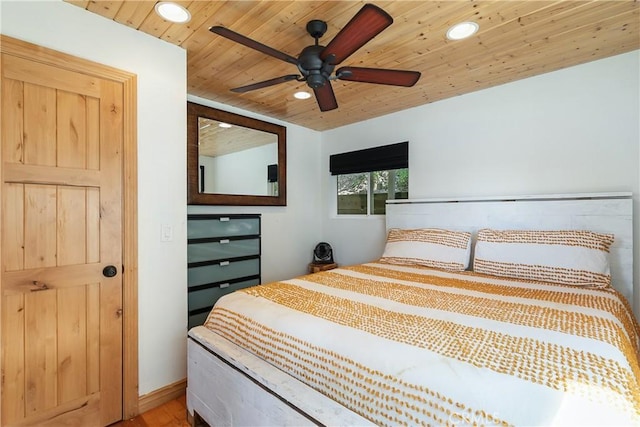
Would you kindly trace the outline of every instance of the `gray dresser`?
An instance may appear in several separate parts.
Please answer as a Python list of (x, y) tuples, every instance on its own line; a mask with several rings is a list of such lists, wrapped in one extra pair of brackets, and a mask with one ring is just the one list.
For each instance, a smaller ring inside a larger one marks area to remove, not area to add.
[(229, 215), (207, 214), (193, 214), (188, 216), (187, 232), (188, 238), (188, 328), (203, 324), (210, 310), (219, 297), (231, 292), (260, 283), (261, 227), (259, 214), (241, 214)]

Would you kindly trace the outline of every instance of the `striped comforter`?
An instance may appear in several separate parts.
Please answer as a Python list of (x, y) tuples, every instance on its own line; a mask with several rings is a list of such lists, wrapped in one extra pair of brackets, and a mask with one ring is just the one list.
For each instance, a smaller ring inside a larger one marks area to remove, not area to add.
[(556, 425), (640, 425), (639, 327), (627, 304), (613, 289), (590, 289), (502, 279), (470, 273), (451, 273), (433, 269), (376, 263), (369, 263), (249, 288), (220, 298), (204, 326), (255, 354), (378, 425)]

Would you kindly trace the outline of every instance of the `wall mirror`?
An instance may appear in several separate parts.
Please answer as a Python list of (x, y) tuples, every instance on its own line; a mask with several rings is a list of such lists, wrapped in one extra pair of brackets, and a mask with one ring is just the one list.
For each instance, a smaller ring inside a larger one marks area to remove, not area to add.
[(286, 127), (243, 116), (194, 103), (187, 102), (187, 152), (188, 204), (221, 205), (263, 205), (286, 206)]

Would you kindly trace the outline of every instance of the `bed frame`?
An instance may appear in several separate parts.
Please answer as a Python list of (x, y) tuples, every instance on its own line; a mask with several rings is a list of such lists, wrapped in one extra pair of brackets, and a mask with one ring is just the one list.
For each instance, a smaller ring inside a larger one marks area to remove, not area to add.
[[(188, 344), (188, 373), (187, 404), (189, 418), (194, 426), (204, 421), (211, 426), (306, 425), (372, 425), (369, 421), (354, 413), (269, 364), (203, 327), (199, 326), (190, 330)], [(620, 192), (592, 194), (478, 198), (401, 200), (387, 202), (387, 228), (409, 228), (432, 227), (469, 231), (475, 234), (479, 228), (556, 230), (563, 229), (584, 229), (606, 233), (614, 233), (616, 237), (610, 255), (613, 286), (631, 302), (634, 296), (633, 277), (632, 193)]]

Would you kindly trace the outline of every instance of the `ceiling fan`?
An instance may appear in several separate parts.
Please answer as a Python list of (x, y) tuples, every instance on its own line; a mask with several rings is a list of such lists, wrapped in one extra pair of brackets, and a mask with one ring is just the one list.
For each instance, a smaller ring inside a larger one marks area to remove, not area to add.
[(305, 47), (297, 58), (253, 40), (222, 26), (213, 26), (209, 30), (214, 33), (258, 51), (297, 66), (300, 74), (291, 74), (232, 89), (233, 92), (242, 93), (294, 80), (306, 82), (308, 86), (312, 88), (321, 111), (329, 111), (338, 107), (330, 81), (336, 79), (350, 81), (410, 87), (414, 85), (421, 76), (421, 72), (401, 70), (355, 67), (341, 67), (332, 75), (336, 66), (393, 23), (393, 18), (382, 9), (372, 4), (365, 4), (349, 22), (337, 34), (326, 47), (319, 44), (318, 40), (327, 30), (326, 22), (319, 20), (312, 20), (307, 23), (306, 30), (315, 40), (315, 44)]

